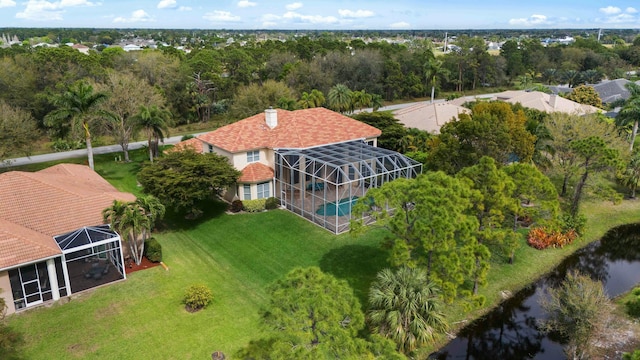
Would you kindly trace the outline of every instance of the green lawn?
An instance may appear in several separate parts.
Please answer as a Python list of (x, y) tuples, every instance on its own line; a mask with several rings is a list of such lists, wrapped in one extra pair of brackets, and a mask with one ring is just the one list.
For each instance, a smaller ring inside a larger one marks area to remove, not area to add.
[[(384, 232), (373, 228), (357, 239), (347, 234), (335, 236), (297, 216), (281, 210), (255, 214), (226, 215), (221, 206), (213, 204), (204, 217), (193, 223), (169, 218), (164, 231), (156, 236), (163, 246), (164, 260), (171, 270), (167, 271), (159, 267), (132, 274), (126, 281), (104, 287), (75, 297), (67, 304), (31, 310), (11, 318), (9, 323), (23, 333), (27, 341), (25, 359), (206, 359), (217, 349), (229, 355), (248, 342), (260, 336), (259, 313), (266, 303), (265, 290), (266, 286), (296, 266), (318, 265), (322, 270), (350, 283), (363, 304), (370, 284), (376, 273), (386, 266), (387, 252), (380, 247)], [(562, 249), (536, 250), (524, 245), (518, 250), (514, 266), (495, 261), (489, 274), (489, 285), (481, 289), (489, 305), (499, 303), (501, 290), (516, 291), (548, 271), (565, 257), (580, 247), (600, 237), (610, 228), (620, 224), (637, 222), (640, 214), (640, 201), (625, 201), (620, 205), (598, 202), (585, 202), (584, 211), (589, 217), (586, 236), (573, 245)], [(112, 154), (96, 157), (96, 170), (121, 190), (139, 193), (134, 176), (146, 155), (142, 150), (132, 153), (133, 163), (115, 164)], [(185, 289), (193, 283), (203, 283), (212, 288), (215, 300), (207, 309), (193, 314), (186, 312), (180, 302)], [(459, 304), (447, 307), (448, 320), (455, 323), (481, 315), (486, 309), (465, 313)]]
[[(296, 266), (320, 266), (322, 270), (348, 281), (363, 298), (372, 279), (385, 264), (386, 254), (379, 247), (380, 235), (355, 238), (348, 235), (335, 236), (297, 216), (281, 210), (266, 213), (231, 215), (219, 214), (188, 229), (169, 231), (156, 236), (163, 246), (164, 260), (170, 271), (157, 267), (132, 274), (126, 281), (101, 288), (73, 299), (67, 304), (33, 310), (12, 318), (10, 323), (25, 334), (28, 346), (24, 357), (30, 359), (207, 359), (215, 349), (230, 354), (260, 334), (259, 311), (266, 304), (265, 291), (266, 286)], [(187, 313), (180, 302), (185, 288), (192, 283), (204, 283), (214, 291), (214, 301), (206, 310), (196, 313)]]

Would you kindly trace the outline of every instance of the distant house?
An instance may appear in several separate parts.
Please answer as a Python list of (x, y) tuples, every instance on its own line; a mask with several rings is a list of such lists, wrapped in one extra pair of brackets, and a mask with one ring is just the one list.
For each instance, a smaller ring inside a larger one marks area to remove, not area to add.
[[(613, 80), (604, 80), (596, 84), (587, 84), (590, 86), (596, 91), (601, 99), (603, 104), (608, 104), (620, 100), (625, 100), (629, 98), (630, 92), (625, 86), (632, 81), (625, 79), (617, 79)], [(573, 91), (573, 89), (566, 86), (548, 86), (550, 90), (556, 93), (569, 93)]]
[(134, 201), (136, 196), (118, 191), (95, 172), (86, 166), (71, 164), (61, 164), (36, 172), (13, 171), (0, 174), (0, 257), (0, 297), (5, 298), (9, 314), (101, 285), (126, 278), (122, 248), (120, 236), (103, 223), (102, 211), (111, 205), (113, 200)]
[(396, 152), (376, 147), (381, 130), (325, 108), (313, 108), (293, 111), (269, 109), (261, 113), (177, 144), (176, 149), (192, 148), (201, 153), (212, 152), (226, 157), (232, 165), (242, 173), (236, 185), (227, 190), (224, 196), (228, 200), (248, 200), (277, 197), (287, 209), (335, 233), (340, 233), (349, 230), (351, 205), (370, 188), (401, 177), (415, 177), (421, 170), (421, 164)]
[(447, 102), (433, 103), (422, 102), (393, 112), (395, 118), (407, 128), (414, 128), (438, 135), (441, 126), (453, 119), (457, 119), (460, 114), (465, 113), (470, 114), (472, 111), (467, 108)]
[(132, 51), (139, 51), (143, 49), (138, 45), (132, 44), (128, 44), (124, 46), (123, 45), (123, 50), (127, 52)]
[[(536, 91), (512, 90), (514, 91), (506, 91), (499, 93), (490, 98), (484, 98), (484, 100), (495, 100), (504, 101), (513, 104), (520, 103), (522, 106), (549, 113), (556, 112), (561, 112), (573, 114), (583, 115), (595, 113), (602, 111), (602, 109), (589, 105), (580, 104), (557, 95)], [(458, 98), (450, 102), (454, 104), (461, 105), (470, 100), (466, 98)]]
[(618, 100), (625, 100), (630, 97), (630, 93), (626, 86), (630, 81), (626, 79), (617, 79), (613, 80), (606, 80), (599, 83), (591, 85), (599, 95), (604, 105), (614, 102)]
[(84, 45), (80, 44), (75, 44), (71, 46), (71, 47), (77, 50), (82, 53), (86, 54), (90, 54), (89, 53), (90, 48)]

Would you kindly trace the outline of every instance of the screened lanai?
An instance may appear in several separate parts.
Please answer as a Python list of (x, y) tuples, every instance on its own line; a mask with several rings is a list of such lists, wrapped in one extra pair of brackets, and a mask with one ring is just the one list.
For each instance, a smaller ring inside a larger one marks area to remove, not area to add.
[(315, 223), (336, 234), (349, 230), (351, 215), (351, 209), (355, 202), (366, 193), (369, 188), (378, 187), (387, 182), (400, 178), (411, 178), (417, 176), (422, 170), (421, 164), (397, 152), (369, 145), (361, 140), (303, 149), (275, 149), (275, 194), (280, 197), (281, 203), (289, 210)]
[(118, 280), (126, 278), (120, 236), (115, 232), (111, 230), (109, 225), (83, 227), (65, 234), (53, 237), (63, 253), (64, 270), (66, 282), (72, 288), (67, 293), (74, 293)]

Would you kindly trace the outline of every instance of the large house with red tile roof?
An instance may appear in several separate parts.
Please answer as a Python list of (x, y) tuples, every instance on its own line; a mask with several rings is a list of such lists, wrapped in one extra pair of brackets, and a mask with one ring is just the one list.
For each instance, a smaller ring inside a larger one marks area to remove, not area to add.
[(235, 187), (228, 189), (224, 196), (228, 202), (237, 199), (244, 201), (272, 197), (277, 197), (286, 208), (336, 233), (348, 230), (352, 201), (363, 195), (368, 187), (376, 186), (399, 177), (412, 177), (422, 170), (420, 164), (398, 153), (376, 147), (381, 131), (374, 127), (325, 108), (312, 108), (293, 111), (278, 109), (268, 109), (261, 113), (177, 144), (178, 149), (189, 147), (201, 153), (212, 152), (226, 157), (235, 168), (241, 171), (241, 175)]
[(13, 171), (0, 174), (0, 255), (0, 297), (5, 299), (8, 314), (107, 283), (126, 278), (120, 236), (103, 223), (102, 211), (112, 204), (114, 200), (135, 201), (135, 195), (118, 191), (98, 174), (86, 166), (73, 164), (61, 164), (36, 172)]

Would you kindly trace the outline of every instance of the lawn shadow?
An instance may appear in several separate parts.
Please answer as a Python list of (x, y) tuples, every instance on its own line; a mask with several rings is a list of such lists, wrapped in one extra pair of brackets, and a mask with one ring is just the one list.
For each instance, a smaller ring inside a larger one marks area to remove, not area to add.
[(209, 199), (201, 202), (197, 206), (203, 212), (198, 218), (188, 218), (185, 213), (180, 213), (167, 209), (164, 219), (158, 226), (158, 231), (170, 230), (187, 230), (195, 227), (214, 218), (219, 217), (227, 211), (228, 204), (222, 201)]
[(388, 266), (388, 253), (383, 249), (376, 245), (359, 245), (346, 245), (342, 247), (334, 249), (325, 254), (320, 261), (320, 267), (322, 271), (330, 274), (339, 279), (346, 280), (353, 289), (361, 304), (364, 310), (366, 307), (370, 285), (379, 271)]

